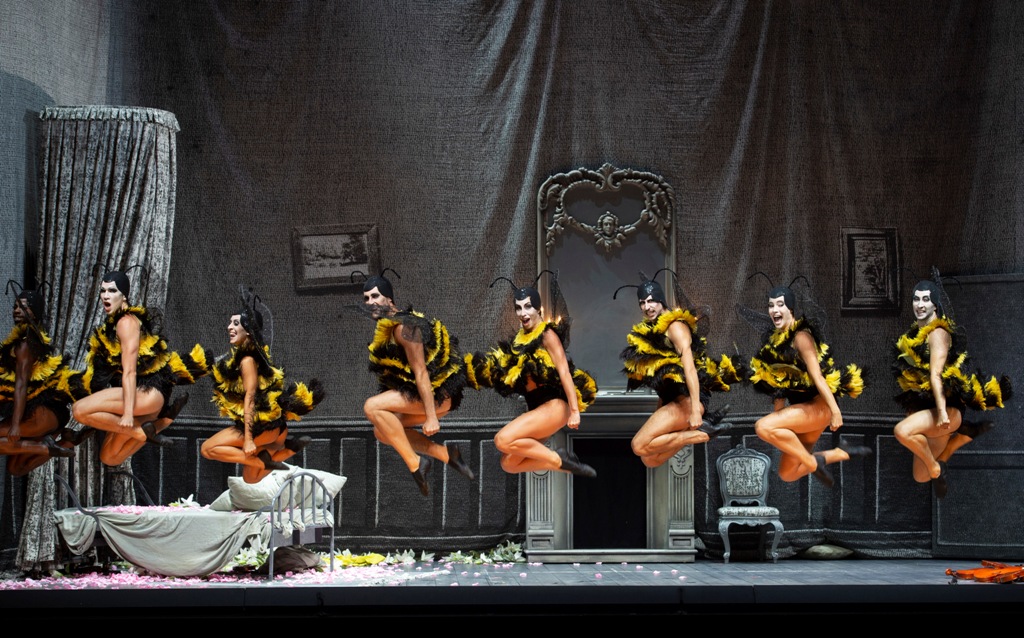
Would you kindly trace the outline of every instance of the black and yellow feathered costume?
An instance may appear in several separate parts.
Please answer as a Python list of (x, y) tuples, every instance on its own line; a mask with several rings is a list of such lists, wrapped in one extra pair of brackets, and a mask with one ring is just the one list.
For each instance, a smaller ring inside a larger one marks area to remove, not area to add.
[(403, 326), (403, 337), (409, 341), (422, 341), (426, 368), (432, 385), (435, 404), (439, 404), (448, 399), (452, 400), (450, 410), (456, 410), (461, 403), (466, 379), (463, 359), (458, 349), (458, 341), (438, 319), (430, 319), (411, 309), (377, 319), (374, 336), (369, 346), (369, 370), (377, 375), (381, 391), (397, 390), (410, 401), (420, 401), (414, 374), (406, 357), (404, 349), (394, 338), (394, 333), (398, 326)]
[[(511, 342), (504, 341), (486, 354), (477, 353), (467, 356), (467, 370), (469, 384), (476, 389), (489, 386), (503, 396), (522, 395), (527, 399), (527, 405), (530, 410), (553, 398), (566, 399), (558, 373), (550, 354), (543, 346), (543, 334), (550, 329), (563, 341), (567, 323), (540, 322), (532, 331), (525, 332), (522, 328)], [(567, 359), (576, 392), (580, 413), (595, 401), (597, 391), (596, 382), (587, 371), (576, 368), (571, 359)], [(538, 386), (531, 392), (526, 388), (530, 379)]]
[(702, 404), (706, 404), (712, 392), (726, 392), (730, 390), (730, 384), (742, 381), (743, 377), (736, 369), (728, 356), (723, 354), (718, 362), (706, 355), (706, 338), (700, 335), (698, 329), (698, 317), (689, 310), (677, 309), (664, 312), (652, 321), (644, 321), (634, 325), (627, 337), (627, 346), (619, 356), (624, 362), (623, 371), (627, 378), (627, 390), (631, 391), (643, 387), (651, 387), (665, 404), (681, 395), (688, 396), (682, 358), (666, 333), (672, 323), (679, 321), (691, 331), (691, 350), (698, 376)]
[(197, 343), (185, 358), (170, 350), (166, 341), (160, 333), (156, 318), (146, 307), (132, 306), (107, 316), (102, 324), (96, 327), (90, 336), (86, 370), (83, 379), (85, 390), (90, 393), (110, 387), (120, 387), (122, 382), (121, 346), (116, 331), (117, 322), (126, 314), (134, 317), (140, 322), (140, 338), (136, 377), (137, 388), (155, 388), (163, 395), (165, 409), (174, 385), (191, 385), (199, 378), (209, 373), (209, 363), (212, 359), (212, 354)]
[(941, 329), (947, 331), (952, 339), (945, 366), (942, 372), (943, 392), (947, 401), (947, 408), (970, 409), (985, 411), (1004, 407), (1003, 402), (1009, 398), (1012, 391), (1009, 381), (1005, 376), (998, 380), (994, 375), (983, 383), (981, 373), (968, 373), (969, 356), (962, 346), (962, 339), (950, 318), (936, 317), (928, 325), (920, 327), (915, 324), (896, 341), (895, 348), (895, 360), (892, 368), (901, 392), (895, 398), (909, 413), (935, 407), (930, 378), (930, 352), (927, 339), (934, 330)]
[(54, 348), (48, 335), (43, 331), (27, 323), (17, 324), (0, 346), (0, 420), (10, 417), (14, 406), (17, 361), (16, 351), (22, 342), (26, 343), (35, 359), (27, 385), (24, 418), (28, 418), (37, 407), (45, 407), (56, 415), (59, 427), (65, 425), (70, 418), (69, 405), (85, 394), (82, 388), (82, 372), (68, 368), (63, 359), (63, 355)]
[(861, 394), (864, 386), (861, 369), (855, 364), (848, 364), (844, 370), (836, 366), (829, 352), (829, 346), (819, 339), (812, 325), (804, 318), (800, 318), (790, 328), (771, 332), (757, 354), (750, 360), (751, 374), (749, 379), (755, 389), (774, 398), (786, 398), (791, 404), (811, 401), (819, 394), (793, 342), (798, 331), (808, 331), (815, 340), (818, 360), (822, 374), (834, 396), (855, 398)]
[(298, 421), (316, 407), (325, 397), (324, 389), (318, 380), (312, 379), (309, 383), (291, 382), (285, 390), (283, 369), (271, 366), (269, 348), (265, 347), (262, 357), (250, 339), (242, 347), (233, 349), (214, 363), (211, 373), (214, 386), (212, 402), (216, 404), (221, 415), (230, 419), (234, 427), (244, 435), (244, 407), (245, 392), (241, 371), (241, 362), (246, 357), (251, 357), (257, 366), (258, 381), (255, 397), (255, 407), (251, 433), (254, 438), (267, 431), (287, 427), (287, 421)]

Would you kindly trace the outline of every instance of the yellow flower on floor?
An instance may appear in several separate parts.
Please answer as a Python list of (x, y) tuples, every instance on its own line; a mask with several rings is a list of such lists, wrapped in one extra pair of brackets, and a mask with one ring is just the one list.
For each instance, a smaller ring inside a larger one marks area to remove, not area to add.
[(335, 555), (335, 561), (340, 562), (343, 567), (351, 567), (372, 566), (383, 562), (386, 560), (385, 556), (375, 553), (371, 553), (360, 555), (354, 555), (348, 550)]

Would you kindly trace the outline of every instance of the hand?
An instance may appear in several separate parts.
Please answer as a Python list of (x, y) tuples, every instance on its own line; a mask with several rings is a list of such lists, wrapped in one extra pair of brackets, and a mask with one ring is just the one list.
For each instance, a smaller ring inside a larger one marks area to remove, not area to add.
[(832, 412), (830, 423), (830, 427), (831, 431), (835, 431), (842, 427), (843, 423), (842, 416), (840, 411), (836, 410), (837, 411)]
[(566, 424), (569, 428), (574, 430), (578, 429), (581, 419), (579, 410), (574, 410), (570, 409), (568, 419)]
[(246, 456), (253, 456), (257, 453), (257, 448), (252, 438), (246, 437), (243, 442), (242, 450)]
[(9, 429), (7, 434), (7, 438), (9, 442), (14, 443), (20, 441), (20, 424), (12, 424)]
[(135, 425), (134, 419), (132, 415), (126, 415), (121, 416), (118, 422), (118, 425), (123, 428), (133, 428)]
[(938, 409), (938, 424), (937, 424), (940, 428), (947, 429), (950, 427), (951, 423), (946, 408)]
[(435, 417), (428, 417), (423, 424), (422, 431), (425, 436), (432, 436), (438, 433), (440, 429), (439, 420)]
[(703, 422), (702, 415), (698, 412), (691, 413), (688, 421), (689, 429), (693, 430), (697, 429), (702, 426)]

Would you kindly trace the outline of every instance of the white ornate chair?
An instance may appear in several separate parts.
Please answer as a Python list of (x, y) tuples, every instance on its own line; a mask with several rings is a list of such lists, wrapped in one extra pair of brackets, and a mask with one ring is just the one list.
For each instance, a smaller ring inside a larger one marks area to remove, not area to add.
[(771, 459), (765, 454), (739, 445), (720, 456), (716, 462), (723, 504), (718, 510), (719, 531), (724, 543), (724, 562), (729, 563), (731, 550), (728, 532), (732, 524), (761, 527), (759, 550), (763, 557), (768, 524), (774, 527), (774, 531), (770, 555), (773, 562), (777, 562), (778, 556), (777, 547), (783, 531), (779, 509), (767, 505), (766, 500)]

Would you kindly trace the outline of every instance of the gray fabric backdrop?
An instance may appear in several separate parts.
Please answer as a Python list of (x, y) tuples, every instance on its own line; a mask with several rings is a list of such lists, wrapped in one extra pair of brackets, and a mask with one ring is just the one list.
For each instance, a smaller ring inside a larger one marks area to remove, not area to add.
[[(47, 105), (120, 104), (166, 109), (179, 120), (177, 209), (166, 321), (172, 347), (186, 347), (198, 341), (220, 353), (238, 283), (254, 284), (276, 314), (275, 358), (294, 376), (322, 378), (330, 394), (310, 420), (357, 417), (375, 382), (364, 370), (370, 325), (341, 311), (358, 300), (358, 292), (298, 293), (294, 285), (290, 233), (295, 227), (372, 222), (379, 228), (381, 264), (399, 271), (396, 297), (443, 318), (467, 350), (484, 347), (510, 330), (509, 304), (486, 287), (498, 275), (523, 280), (536, 274), (536, 188), (552, 173), (607, 163), (659, 173), (676, 189), (678, 272), (691, 297), (716, 309), (711, 350), (752, 349), (757, 336), (730, 310), (736, 302), (760, 308), (765, 287), (746, 278), (759, 269), (780, 282), (805, 273), (830, 320), (830, 340), (840, 361), (856, 361), (867, 369), (868, 390), (844, 411), (894, 414), (887, 348), (911, 320), (905, 289), (897, 313), (841, 314), (841, 228), (896, 228), (903, 264), (922, 274), (934, 263), (946, 274), (1014, 273), (1024, 271), (1024, 218), (1021, 214), (1024, 5), (1017, 2), (767, 2), (600, 0), (589, 2), (282, 1), (278, 2), (61, 1), (0, 0), (0, 277), (20, 279), (33, 270), (39, 225), (35, 189), (34, 116)], [(513, 414), (517, 404), (471, 392), (461, 413), (482, 418)], [(745, 391), (732, 399), (736, 412), (764, 412), (764, 401)], [(213, 406), (193, 400), (186, 413), (213, 417)]]

